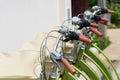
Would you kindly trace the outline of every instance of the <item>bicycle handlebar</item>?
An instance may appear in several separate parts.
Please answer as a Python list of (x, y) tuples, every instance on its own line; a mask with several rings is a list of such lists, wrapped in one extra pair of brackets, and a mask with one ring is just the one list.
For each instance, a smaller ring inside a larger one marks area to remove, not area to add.
[(116, 12), (113, 10), (109, 10), (108, 8), (108, 11), (107, 9), (108, 13), (113, 14)]
[(100, 21), (98, 22), (104, 25), (107, 25), (107, 22), (103, 21)]
[(94, 6), (92, 7), (95, 12), (95, 14), (99, 15), (108, 13), (111, 14), (115, 13), (115, 11), (113, 10), (111, 10), (97, 6)]
[(102, 24), (107, 25), (108, 19), (106, 18), (101, 18), (101, 20), (99, 22)]
[(74, 75), (76, 72), (76, 70), (71, 66), (67, 60), (68, 59), (62, 58), (61, 61), (64, 65), (69, 71), (70, 73)]
[[(69, 28), (68, 30), (66, 26), (65, 29), (63, 25), (60, 30), (57, 32), (59, 32), (65, 37), (64, 41), (66, 42), (70, 40), (77, 40), (85, 42), (89, 44), (91, 44), (93, 42), (85, 36), (74, 31), (70, 31)], [(96, 24), (93, 25), (96, 26)], [(55, 49), (56, 49), (56, 48), (55, 47)]]
[(90, 26), (96, 28), (98, 28), (98, 24), (94, 23), (91, 23), (87, 20), (76, 17), (74, 17), (72, 18), (72, 22), (74, 25), (78, 25), (80, 27), (77, 29), (83, 29), (81, 28), (86, 27)]
[(87, 37), (82, 34), (79, 35), (79, 40), (85, 42), (89, 43), (87, 44), (92, 44), (92, 40), (88, 39)]
[(107, 18), (103, 18), (102, 16), (101, 21), (109, 22), (108, 21), (108, 19)]
[(91, 26), (95, 28), (98, 28), (98, 24), (94, 23), (90, 23), (90, 27)]
[(98, 36), (101, 37), (104, 35), (96, 29), (94, 28), (90, 28), (90, 30)]

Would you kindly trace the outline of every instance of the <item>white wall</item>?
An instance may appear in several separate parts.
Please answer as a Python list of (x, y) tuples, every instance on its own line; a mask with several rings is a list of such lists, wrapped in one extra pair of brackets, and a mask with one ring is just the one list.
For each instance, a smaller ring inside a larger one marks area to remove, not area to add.
[[(69, 18), (71, 18), (71, 0), (59, 0), (59, 23), (60, 25), (64, 22), (63, 21)], [(69, 10), (70, 13), (68, 15), (68, 8)]]
[[(17, 50), (22, 45), (26, 42), (34, 39), (39, 32), (43, 31), (48, 31), (54, 26), (58, 25), (59, 23), (59, 16), (58, 11), (59, 13), (58, 6), (58, 0), (0, 0), (0, 51)], [(47, 27), (47, 30), (46, 29)]]

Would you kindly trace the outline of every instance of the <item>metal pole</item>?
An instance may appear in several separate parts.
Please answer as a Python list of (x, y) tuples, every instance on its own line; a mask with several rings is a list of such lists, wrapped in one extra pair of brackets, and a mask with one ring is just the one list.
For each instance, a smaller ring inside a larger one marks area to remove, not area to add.
[[(103, 32), (103, 37), (106, 37), (106, 33), (107, 35), (106, 30), (107, 29), (105, 25), (99, 24), (100, 27), (98, 29), (102, 34)], [(101, 7), (106, 8), (106, 0), (98, 0), (98, 5)], [(106, 17), (106, 15), (101, 15), (104, 17)]]

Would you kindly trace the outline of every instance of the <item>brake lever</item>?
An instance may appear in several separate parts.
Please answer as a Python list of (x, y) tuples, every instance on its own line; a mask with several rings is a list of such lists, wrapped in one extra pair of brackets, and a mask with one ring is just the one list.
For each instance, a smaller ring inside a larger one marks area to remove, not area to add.
[(62, 72), (60, 71), (62, 70), (59, 62), (60, 61), (62, 57), (60, 55), (59, 57), (54, 55), (52, 52), (50, 55), (50, 58), (53, 62), (54, 63), (56, 64), (59, 70), (58, 71), (58, 72)]
[(88, 28), (83, 28), (82, 30), (82, 34), (86, 36), (90, 39), (91, 39), (91, 36), (89, 35), (90, 29)]

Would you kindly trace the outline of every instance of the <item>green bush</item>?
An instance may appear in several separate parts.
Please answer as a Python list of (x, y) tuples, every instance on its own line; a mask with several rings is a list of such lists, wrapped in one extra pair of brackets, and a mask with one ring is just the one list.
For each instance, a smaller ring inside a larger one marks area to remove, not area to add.
[(94, 6), (95, 5), (97, 5), (97, 0), (89, 0), (89, 4), (90, 8)]
[(96, 43), (97, 46), (102, 50), (103, 50), (108, 47), (111, 43), (111, 40), (110, 42), (109, 37), (99, 38), (96, 36), (93, 42)]
[(117, 26), (119, 29), (120, 27), (120, 4), (118, 3), (108, 3), (107, 6), (108, 8), (114, 10), (115, 12), (115, 13), (111, 15), (111, 22)]

